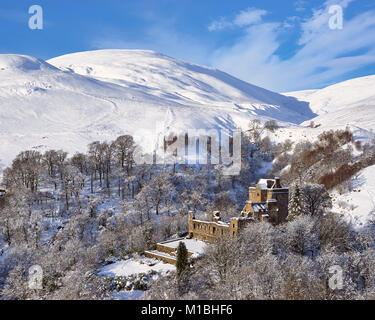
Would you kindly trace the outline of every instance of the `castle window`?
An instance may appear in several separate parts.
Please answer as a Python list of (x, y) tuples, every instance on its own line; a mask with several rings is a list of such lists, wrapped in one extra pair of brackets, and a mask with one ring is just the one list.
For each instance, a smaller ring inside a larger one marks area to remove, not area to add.
[(193, 228), (196, 229), (196, 225), (195, 222)]
[(214, 226), (213, 228), (213, 234), (217, 233), (216, 232), (216, 228)]

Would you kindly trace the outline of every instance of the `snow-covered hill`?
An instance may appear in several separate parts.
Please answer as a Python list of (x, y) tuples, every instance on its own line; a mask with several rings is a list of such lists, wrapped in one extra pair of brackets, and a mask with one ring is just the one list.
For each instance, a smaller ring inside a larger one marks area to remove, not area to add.
[(240, 126), (246, 126), (251, 118), (272, 118), (290, 123), (297, 124), (314, 116), (306, 103), (249, 84), (220, 71), (184, 62), (150, 51), (128, 50), (102, 50), (67, 55), (53, 59), (47, 62), (29, 56), (4, 54), (0, 56), (0, 155), (4, 164), (9, 164), (19, 151), (31, 148), (47, 149), (52, 148), (63, 148), (70, 152), (85, 150), (87, 143), (97, 140), (113, 139), (122, 134), (132, 134), (144, 145), (152, 145), (156, 132), (156, 125), (168, 126), (170, 130), (178, 131), (193, 128), (222, 128), (227, 130)]
[[(367, 76), (346, 81), (318, 90), (310, 90), (285, 93), (288, 95), (309, 103), (311, 110), (319, 115), (312, 120), (319, 127), (312, 129), (308, 128), (302, 129), (298, 128), (293, 130), (297, 131), (313, 140), (320, 133), (325, 130), (343, 128), (348, 126), (353, 133), (356, 140), (363, 142), (371, 141), (375, 136), (373, 129), (375, 128), (375, 76)], [(333, 194), (334, 206), (333, 210), (343, 214), (354, 226), (359, 227), (364, 226), (370, 218), (370, 212), (375, 209), (375, 166), (371, 166), (361, 171), (358, 176), (353, 180), (354, 190), (340, 195), (336, 190)], [(307, 126), (310, 121), (307, 121), (301, 124)]]
[(319, 124), (323, 127), (330, 127), (332, 126), (341, 127), (349, 125), (370, 131), (374, 128), (375, 122), (375, 75), (348, 80), (319, 90), (311, 90), (286, 93), (286, 95), (292, 96), (302, 101), (308, 102), (312, 111), (319, 115), (314, 120), (315, 124)]
[[(271, 112), (267, 114), (268, 109), (275, 111), (271, 106), (280, 106), (280, 117), (284, 120), (297, 123), (304, 117), (311, 117), (311, 113), (308, 108), (304, 108), (298, 103), (288, 97), (257, 87), (233, 77), (228, 74), (215, 69), (208, 68), (174, 59), (152, 51), (136, 50), (100, 50), (70, 54), (48, 60), (49, 63), (64, 70), (69, 70), (79, 74), (118, 84), (127, 88), (135, 88), (156, 97), (169, 100), (177, 104), (187, 105), (204, 104), (233, 108), (234, 103), (246, 106), (253, 103), (256, 114), (261, 113), (257, 108), (263, 106), (263, 115), (271, 116)], [(290, 114), (295, 111), (296, 118), (291, 121), (285, 116)]]

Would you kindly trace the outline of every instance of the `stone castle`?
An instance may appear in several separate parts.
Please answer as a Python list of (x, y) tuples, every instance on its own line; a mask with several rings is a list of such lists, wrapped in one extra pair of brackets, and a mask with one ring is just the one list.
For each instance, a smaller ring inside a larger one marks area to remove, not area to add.
[(241, 217), (251, 217), (261, 221), (267, 221), (275, 225), (286, 221), (288, 214), (289, 189), (281, 186), (280, 179), (276, 177), (273, 179), (261, 179), (255, 187), (249, 187), (249, 199), (246, 203), (244, 208), (241, 213)]
[(226, 221), (222, 221), (219, 211), (214, 212), (211, 221), (197, 220), (193, 213), (189, 211), (188, 220), (188, 236), (185, 238), (181, 238), (158, 243), (155, 250), (144, 252), (147, 257), (160, 259), (167, 263), (176, 264), (177, 252), (177, 248), (180, 241), (184, 242), (187, 248), (189, 257), (193, 259), (197, 258), (203, 253), (205, 244), (211, 242), (221, 237), (236, 238), (244, 227), (249, 223), (253, 223), (257, 221), (267, 221), (275, 225), (286, 221), (288, 214), (288, 200), (289, 192), (288, 188), (282, 187), (279, 178), (272, 179), (261, 179), (256, 186), (249, 188), (249, 200), (247, 200), (244, 207), (239, 216), (233, 217)]
[(255, 187), (249, 187), (249, 198), (239, 216), (230, 218), (228, 221), (221, 221), (220, 212), (216, 211), (213, 215), (211, 221), (196, 220), (192, 212), (189, 212), (188, 223), (189, 226), (188, 237), (210, 242), (217, 238), (225, 236), (233, 238), (237, 237), (241, 229), (245, 227), (248, 223), (258, 221), (267, 221), (275, 225), (286, 221), (288, 214), (288, 207), (289, 189), (281, 186), (280, 179), (276, 177), (273, 179), (261, 179)]

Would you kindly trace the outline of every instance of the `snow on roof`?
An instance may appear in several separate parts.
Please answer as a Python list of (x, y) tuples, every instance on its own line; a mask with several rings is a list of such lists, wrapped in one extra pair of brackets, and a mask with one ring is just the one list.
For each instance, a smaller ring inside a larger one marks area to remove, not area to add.
[(260, 179), (258, 183), (259, 187), (264, 190), (264, 189), (268, 189), (267, 186), (267, 180), (269, 179)]
[(203, 223), (213, 224), (225, 226), (230, 222), (216, 221), (208, 221), (204, 220), (192, 219), (196, 222)]
[(177, 240), (169, 242), (163, 242), (159, 244), (172, 248), (177, 248), (180, 242), (183, 242), (185, 245), (188, 251), (194, 253), (203, 253), (205, 248), (207, 244), (203, 241), (195, 239), (181, 239)]
[(267, 209), (267, 207), (265, 203), (253, 203), (252, 208), (253, 206), (254, 211), (257, 212), (262, 211)]

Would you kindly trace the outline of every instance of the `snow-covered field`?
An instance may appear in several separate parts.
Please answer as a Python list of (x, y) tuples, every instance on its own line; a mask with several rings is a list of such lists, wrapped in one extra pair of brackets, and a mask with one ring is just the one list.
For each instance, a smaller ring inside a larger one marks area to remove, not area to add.
[(137, 259), (131, 258), (132, 259), (122, 260), (105, 266), (99, 271), (98, 275), (103, 276), (113, 276), (111, 277), (120, 276), (129, 276), (134, 274), (147, 273), (153, 270), (159, 273), (164, 274), (171, 271), (175, 271), (175, 265), (165, 263), (156, 259), (142, 257)]

